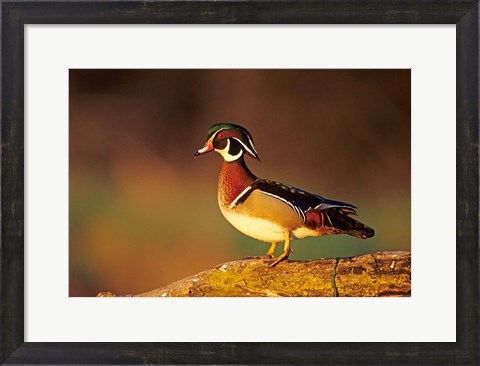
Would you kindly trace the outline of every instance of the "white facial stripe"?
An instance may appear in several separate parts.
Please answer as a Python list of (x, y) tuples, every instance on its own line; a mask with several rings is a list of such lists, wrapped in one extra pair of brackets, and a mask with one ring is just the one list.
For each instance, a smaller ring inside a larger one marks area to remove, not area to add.
[(235, 137), (231, 137), (236, 140), (240, 143), (241, 143), (244, 148), (251, 154), (254, 156), (258, 155), (256, 153), (255, 151), (255, 153), (245, 144), (239, 139)]
[(234, 200), (229, 206), (230, 209), (234, 208), (239, 199), (245, 195), (248, 191), (252, 189), (252, 188), (253, 187), (249, 186), (241, 192)]
[(211, 139), (212, 137), (212, 142), (213, 140), (217, 134), (221, 131), (225, 129), (226, 128), (221, 128), (215, 132), (212, 136)]
[(253, 142), (251, 139), (249, 134), (247, 132), (246, 134), (250, 144), (252, 147), (255, 153), (255, 155), (259, 155), (258, 154), (255, 149)]
[(235, 156), (229, 154), (230, 140), (227, 139), (227, 144), (225, 148), (221, 150), (220, 149), (216, 149), (214, 150), (221, 154), (225, 161), (230, 162), (236, 160), (242, 156), (243, 152), (244, 151), (240, 149), (240, 151), (237, 155), (233, 155)]

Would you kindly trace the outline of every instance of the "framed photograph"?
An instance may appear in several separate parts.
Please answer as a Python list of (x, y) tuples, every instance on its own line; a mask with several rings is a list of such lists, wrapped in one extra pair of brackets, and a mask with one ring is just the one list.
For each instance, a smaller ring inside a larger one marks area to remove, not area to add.
[(67, 364), (346, 363), (477, 363), (478, 351), (478, 2), (380, 4), (321, 2), (33, 2), (2, 1), (2, 196), (1, 361), (7, 364)]
[[(69, 69), (69, 296), (80, 296), (140, 294), (151, 296), (334, 296), (410, 296), (411, 150), (410, 69)], [(286, 243), (295, 251), (288, 258), (293, 261), (326, 258), (320, 262), (301, 263), (282, 260), (285, 232), (280, 228), (289, 226), (292, 232)], [(360, 286), (360, 279), (369, 265), (375, 274), (370, 282)], [(280, 182), (259, 177), (262, 173), (268, 177), (279, 175)], [(211, 124), (211, 143), (204, 140)], [(197, 151), (195, 160), (191, 149), (197, 145)], [(337, 200), (326, 198), (327, 191)], [(326, 193), (313, 193), (315, 188)], [(219, 210), (217, 195), (222, 203)]]

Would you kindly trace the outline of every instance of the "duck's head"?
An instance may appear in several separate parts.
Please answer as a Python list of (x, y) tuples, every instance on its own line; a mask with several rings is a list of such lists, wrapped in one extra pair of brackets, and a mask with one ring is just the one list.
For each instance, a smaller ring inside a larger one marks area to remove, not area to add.
[(258, 160), (260, 160), (254, 146), (252, 137), (248, 131), (243, 127), (235, 124), (227, 123), (219, 123), (212, 126), (208, 129), (205, 146), (194, 153), (194, 156), (198, 156), (214, 150), (220, 154), (221, 154), (225, 161), (229, 162), (234, 161), (242, 157), (245, 153)]

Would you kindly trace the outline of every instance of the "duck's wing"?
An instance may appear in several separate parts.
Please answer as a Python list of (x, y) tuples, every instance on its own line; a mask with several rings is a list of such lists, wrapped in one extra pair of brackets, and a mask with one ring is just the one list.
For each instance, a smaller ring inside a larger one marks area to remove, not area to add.
[(323, 210), (331, 208), (339, 208), (348, 213), (356, 214), (356, 206), (343, 202), (330, 200), (318, 195), (314, 194), (308, 192), (292, 186), (266, 179), (257, 179), (245, 190), (235, 200), (232, 208), (243, 203), (251, 193), (257, 190), (283, 201), (290, 205), (292, 209), (301, 211), (305, 214), (307, 211), (318, 210)]

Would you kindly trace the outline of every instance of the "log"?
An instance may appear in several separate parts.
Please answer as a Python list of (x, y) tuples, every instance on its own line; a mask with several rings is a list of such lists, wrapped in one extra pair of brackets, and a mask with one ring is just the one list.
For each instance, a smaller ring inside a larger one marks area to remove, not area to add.
[[(344, 296), (367, 297), (390, 296), (411, 296), (411, 253), (407, 251), (381, 252), (348, 258), (321, 259), (315, 260), (289, 260), (281, 262), (273, 268), (267, 266), (273, 260), (265, 259), (246, 259), (224, 263), (168, 285), (136, 296), (143, 297), (287, 297), (314, 296), (319, 297)], [(104, 292), (96, 296), (116, 296), (110, 292)]]

